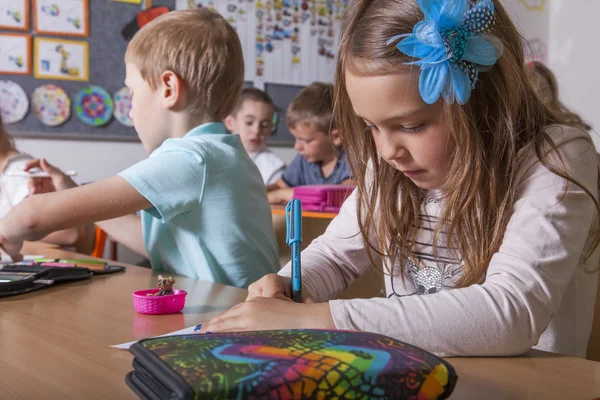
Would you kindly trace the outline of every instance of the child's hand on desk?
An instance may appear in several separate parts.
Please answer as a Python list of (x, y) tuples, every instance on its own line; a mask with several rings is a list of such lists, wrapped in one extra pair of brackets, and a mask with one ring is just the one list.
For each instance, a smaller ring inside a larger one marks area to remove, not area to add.
[[(276, 298), (282, 300), (291, 301), (291, 281), (289, 277), (280, 276), (276, 274), (268, 274), (263, 277), (249, 286), (248, 291), (247, 301), (257, 297), (267, 297)], [(314, 303), (313, 299), (306, 288), (303, 285), (302, 292), (302, 302), (308, 304)]]
[(58, 168), (50, 164), (44, 159), (36, 159), (28, 162), (23, 170), (28, 171), (32, 169), (40, 169), (48, 174), (50, 177), (38, 178), (30, 178), (28, 182), (29, 192), (31, 195), (35, 194), (59, 191), (71, 188), (78, 186), (71, 178), (67, 176)]
[(275, 298), (256, 297), (235, 306), (216, 317), (207, 323), (203, 324), (200, 333), (210, 332), (214, 333), (221, 332), (250, 331), (285, 329), (336, 329), (328, 303), (310, 304), (296, 303)]
[(23, 258), (20, 252), (23, 245), (23, 240), (19, 239), (15, 241), (16, 240), (9, 240), (3, 233), (2, 227), (2, 223), (0, 221), (0, 248), (10, 256), (14, 262), (22, 261)]
[(282, 189), (278, 189), (267, 192), (268, 199), (270, 204), (284, 204), (293, 198), (293, 188), (286, 188)]

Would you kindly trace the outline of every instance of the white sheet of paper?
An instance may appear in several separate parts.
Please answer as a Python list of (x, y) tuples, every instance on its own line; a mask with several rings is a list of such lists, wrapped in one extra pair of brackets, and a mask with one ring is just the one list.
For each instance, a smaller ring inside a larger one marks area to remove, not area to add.
[[(193, 334), (196, 326), (195, 324), (194, 326), (182, 329), (182, 330), (177, 331), (158, 336), (155, 337), (161, 337), (174, 335)], [(129, 342), (116, 345), (111, 345), (110, 347), (122, 349), (129, 349), (133, 344), (137, 342), (138, 341), (131, 341), (133, 342)]]

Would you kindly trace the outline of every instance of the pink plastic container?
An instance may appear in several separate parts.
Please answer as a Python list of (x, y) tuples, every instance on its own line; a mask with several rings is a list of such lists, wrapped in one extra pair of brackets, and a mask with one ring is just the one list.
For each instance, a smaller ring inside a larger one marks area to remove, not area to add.
[(184, 308), (187, 291), (174, 289), (174, 294), (162, 296), (147, 296), (147, 294), (156, 293), (160, 290), (157, 288), (152, 289), (142, 290), (132, 292), (135, 311), (139, 313), (156, 315), (161, 314), (171, 314), (179, 312)]
[(299, 199), (302, 203), (302, 209), (308, 211), (335, 212), (339, 212), (340, 207), (346, 199), (352, 192), (356, 186), (350, 185), (310, 185), (308, 186), (300, 186), (294, 187), (294, 198)]

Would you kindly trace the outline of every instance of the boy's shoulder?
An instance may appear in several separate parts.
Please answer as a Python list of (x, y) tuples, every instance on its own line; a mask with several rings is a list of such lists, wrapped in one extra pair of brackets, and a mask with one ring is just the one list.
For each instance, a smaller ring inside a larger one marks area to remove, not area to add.
[(226, 133), (212, 133), (210, 134), (189, 136), (185, 136), (180, 138), (172, 138), (165, 140), (161, 146), (154, 151), (157, 153), (161, 153), (175, 151), (189, 152), (198, 155), (209, 155), (213, 151), (219, 148), (223, 150), (233, 150), (232, 155), (237, 154), (241, 145), (238, 138)]

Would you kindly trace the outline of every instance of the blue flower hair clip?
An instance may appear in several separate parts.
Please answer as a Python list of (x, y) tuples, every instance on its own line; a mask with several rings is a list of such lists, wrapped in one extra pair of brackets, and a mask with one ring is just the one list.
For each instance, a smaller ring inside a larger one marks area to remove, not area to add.
[(494, 20), (494, 6), (491, 0), (416, 0), (426, 18), (415, 25), (412, 33), (394, 36), (387, 41), (388, 45), (400, 39), (396, 46), (402, 53), (419, 60), (406, 63), (408, 65), (418, 65), (421, 69), (419, 88), (421, 96), (426, 103), (433, 104), (442, 95), (447, 103), (452, 104), (455, 98), (461, 105), (467, 102), (478, 79), (478, 74), (494, 65), (501, 55), (503, 47), (498, 39), (485, 33)]

